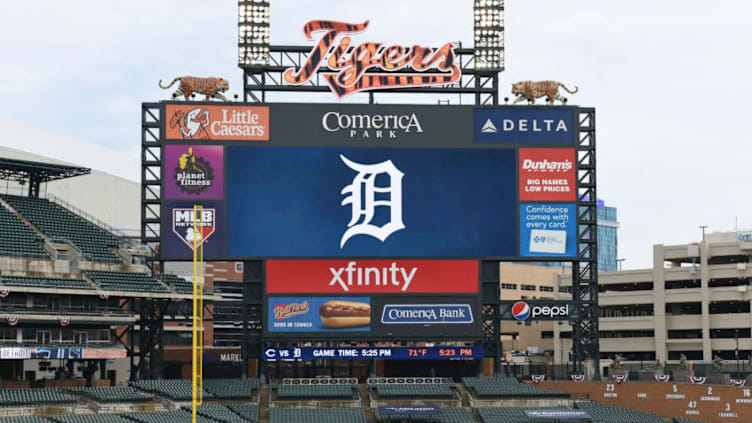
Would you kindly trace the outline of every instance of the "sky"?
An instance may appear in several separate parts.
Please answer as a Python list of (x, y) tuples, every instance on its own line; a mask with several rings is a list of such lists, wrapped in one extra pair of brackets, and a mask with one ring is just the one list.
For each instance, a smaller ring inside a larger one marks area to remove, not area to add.
[[(752, 228), (752, 201), (747, 191), (750, 170), (750, 60), (746, 55), (752, 42), (748, 21), (752, 5), (742, 1), (686, 1), (518, 0), (506, 2), (505, 44), (507, 69), (500, 75), (501, 97), (510, 96), (509, 87), (517, 80), (553, 79), (581, 88), (577, 95), (568, 95), (570, 103), (597, 108), (598, 196), (619, 209), (619, 256), (626, 259), (624, 269), (652, 266), (652, 245), (697, 242), (701, 237), (700, 224), (712, 231)], [(230, 81), (231, 93), (242, 94), (241, 73), (237, 66), (237, 7), (235, 1), (164, 0), (113, 2), (70, 0), (64, 2), (27, 0), (4, 4), (0, 36), (0, 99), (0, 146), (24, 146), (22, 127), (35, 127), (34, 134), (46, 133), (79, 139), (138, 158), (140, 143), (140, 102), (168, 99), (172, 91), (158, 89), (157, 82), (185, 74), (224, 77)], [(303, 24), (316, 18), (371, 23), (367, 31), (353, 41), (381, 41), (389, 43), (439, 45), (449, 41), (462, 41), (466, 47), (472, 44), (472, 0), (381, 0), (377, 2), (329, 0), (272, 0), (272, 44), (307, 44), (302, 32)], [(76, 151), (85, 162), (98, 161), (93, 152)], [(117, 164), (104, 162), (94, 166), (104, 171)], [(337, 101), (333, 95), (324, 101)]]

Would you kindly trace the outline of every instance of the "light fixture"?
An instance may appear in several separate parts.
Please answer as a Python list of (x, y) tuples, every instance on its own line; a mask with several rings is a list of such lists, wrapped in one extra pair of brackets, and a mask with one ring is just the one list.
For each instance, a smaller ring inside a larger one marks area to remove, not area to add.
[(238, 0), (238, 64), (241, 66), (263, 66), (268, 65), (269, 61), (270, 25), (270, 0)]
[(504, 67), (504, 0), (474, 0), (474, 53), (475, 69), (479, 70), (496, 71), (501, 71)]

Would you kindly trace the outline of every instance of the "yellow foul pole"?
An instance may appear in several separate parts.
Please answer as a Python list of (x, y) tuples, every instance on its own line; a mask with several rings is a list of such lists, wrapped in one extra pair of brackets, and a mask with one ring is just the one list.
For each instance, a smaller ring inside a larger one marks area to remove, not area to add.
[(202, 219), (203, 207), (195, 205), (193, 212), (193, 296), (192, 306), (193, 308), (192, 341), (192, 422), (196, 423), (197, 417), (197, 406), (202, 403), (202, 390), (203, 326), (203, 281), (204, 277), (203, 260), (203, 223)]

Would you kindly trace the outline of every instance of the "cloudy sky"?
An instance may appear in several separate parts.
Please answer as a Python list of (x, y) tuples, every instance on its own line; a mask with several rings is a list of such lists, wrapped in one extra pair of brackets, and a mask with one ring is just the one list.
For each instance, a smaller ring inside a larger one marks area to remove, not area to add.
[[(747, 53), (752, 42), (748, 21), (752, 6), (747, 2), (726, 0), (714, 2), (686, 1), (518, 0), (506, 2), (506, 70), (500, 77), (504, 95), (513, 81), (525, 79), (554, 79), (580, 87), (580, 93), (569, 97), (572, 103), (597, 107), (599, 197), (619, 209), (619, 254), (626, 259), (625, 268), (650, 266), (653, 243), (675, 244), (699, 240), (699, 225), (708, 225), (712, 231), (752, 227), (752, 201), (747, 191), (749, 171), (750, 82)], [(186, 74), (223, 76), (230, 80), (232, 93), (240, 93), (241, 74), (236, 65), (237, 18), (235, 1), (164, 0), (113, 2), (70, 0), (64, 2), (24, 0), (3, 5), (0, 57), (0, 128), (29, 126), (139, 156), (140, 102), (168, 99), (170, 91), (159, 90), (156, 81)], [(272, 44), (305, 44), (301, 26), (310, 19), (332, 19), (355, 22), (372, 20), (363, 40), (436, 45), (448, 41), (472, 42), (472, 0), (272, 0)], [(0, 138), (0, 144), (16, 146), (25, 144), (17, 129)], [(107, 171), (108, 162), (97, 167)]]

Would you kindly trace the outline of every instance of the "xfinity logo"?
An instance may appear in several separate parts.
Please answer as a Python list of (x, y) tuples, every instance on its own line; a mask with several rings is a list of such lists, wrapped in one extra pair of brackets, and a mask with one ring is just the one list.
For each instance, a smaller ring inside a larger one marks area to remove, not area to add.
[(513, 132), (544, 132), (548, 133), (555, 132), (565, 132), (569, 131), (565, 121), (562, 119), (503, 119), (500, 121), (501, 125), (500, 131), (490, 118), (486, 120), (486, 121), (481, 129), (481, 133)]
[(347, 266), (338, 268), (330, 267), (329, 270), (332, 275), (329, 286), (339, 285), (344, 292), (349, 292), (351, 286), (355, 285), (360, 286), (367, 286), (371, 285), (378, 286), (401, 286), (402, 293), (407, 290), (418, 269), (414, 267), (408, 271), (407, 268), (397, 266), (396, 262), (392, 262), (390, 267), (357, 267), (357, 261), (349, 261)]
[(322, 117), (322, 127), (328, 132), (337, 132), (341, 130), (346, 131), (350, 138), (357, 138), (368, 139), (372, 138), (381, 139), (396, 139), (399, 132), (406, 133), (416, 132), (417, 133), (422, 133), (423, 129), (420, 122), (415, 113), (398, 115), (394, 114), (390, 115), (346, 114), (336, 112), (327, 112)]
[(384, 306), (382, 313), (381, 320), (383, 324), (468, 324), (473, 323), (472, 307), (468, 304), (389, 304)]

